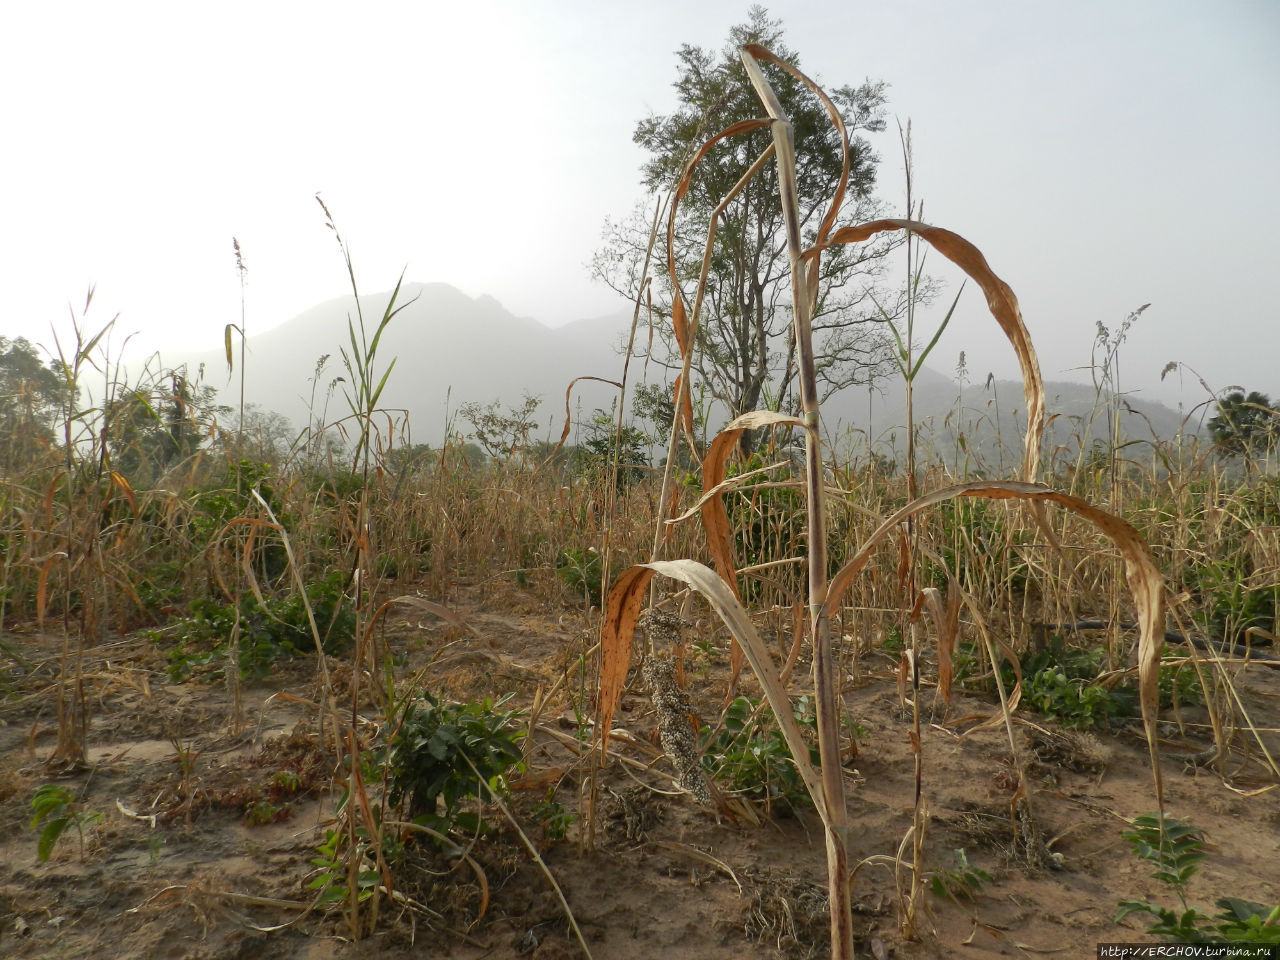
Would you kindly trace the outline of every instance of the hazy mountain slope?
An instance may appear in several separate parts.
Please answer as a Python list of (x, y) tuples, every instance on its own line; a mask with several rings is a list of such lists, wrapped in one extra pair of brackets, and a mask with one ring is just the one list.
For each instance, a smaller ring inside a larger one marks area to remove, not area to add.
[[(913, 386), (913, 410), (919, 444), (932, 458), (962, 469), (967, 454), (971, 467), (980, 463), (993, 468), (1011, 467), (1021, 461), (1026, 412), (1021, 382), (1003, 380), (962, 386), (944, 375), (926, 368), (918, 375)], [(905, 448), (906, 403), (901, 381), (883, 383), (883, 389), (869, 398), (866, 390), (847, 391), (824, 407), (824, 421), (831, 436), (851, 451), (865, 451), (868, 435), (874, 450), (887, 455), (902, 455)], [(1105, 443), (1109, 433), (1106, 398), (1099, 399), (1092, 385), (1067, 382), (1045, 383), (1047, 422), (1043, 452), (1046, 461), (1074, 461), (1082, 446), (1087, 450), (1095, 443)], [(1129, 457), (1149, 457), (1149, 441), (1155, 438), (1170, 440), (1181, 434), (1196, 434), (1196, 423), (1183, 424), (1181, 414), (1159, 403), (1130, 394), (1117, 408), (1121, 442), (1138, 441), (1125, 448)]]
[[(440, 443), (447, 419), (467, 402), (518, 404), (526, 391), (543, 399), (539, 414), (542, 436), (558, 437), (563, 424), (565, 388), (578, 376), (620, 379), (623, 364), (617, 346), (624, 342), (631, 317), (626, 313), (575, 322), (555, 330), (509, 313), (492, 297), (471, 298), (447, 284), (404, 284), (398, 303), (405, 305), (386, 328), (375, 363), (377, 377), (396, 359), (382, 399), (383, 408), (409, 411), (414, 442)], [(352, 297), (323, 302), (275, 329), (249, 339), (247, 401), (286, 415), (298, 428), (306, 423), (313, 396), (316, 415), (326, 410), (330, 422), (348, 411), (341, 391), (351, 385), (339, 351), (349, 348), (348, 317), (356, 318)], [(925, 368), (915, 380), (914, 412), (922, 440), (949, 464), (956, 463), (957, 435), (963, 432), (968, 453), (992, 466), (1019, 461), (1025, 418), (1021, 384), (1007, 381), (961, 387), (946, 376)], [(887, 454), (904, 450), (905, 403), (900, 381), (885, 381), (869, 399), (866, 389), (849, 389), (831, 399), (823, 408), (825, 431), (847, 450), (865, 450), (868, 434), (875, 449)], [(1046, 455), (1061, 447), (1075, 452), (1079, 437), (1102, 439), (1106, 434), (1105, 416), (1097, 417), (1091, 431), (1083, 429), (1096, 403), (1092, 386), (1054, 382), (1047, 385), (1049, 414), (1057, 414), (1047, 430)], [(1162, 405), (1131, 396), (1122, 429), (1129, 438), (1174, 437), (1179, 431), (1179, 415)], [(227, 383), (222, 353), (186, 358), (190, 368), (206, 363), (207, 381), (219, 388), (222, 401), (235, 404), (239, 388), (238, 372)], [(588, 381), (574, 389), (573, 418), (612, 404), (615, 388)], [(371, 338), (391, 294), (384, 292), (360, 297), (367, 333)], [(630, 374), (633, 385), (640, 377), (643, 363), (635, 360)], [(661, 379), (662, 369), (650, 365), (649, 379)], [(328, 359), (316, 379), (316, 364), (325, 355)], [(454, 430), (466, 432), (466, 425), (455, 419)]]
[[(557, 437), (563, 418), (565, 389), (574, 378), (586, 375), (616, 380), (622, 363), (611, 347), (625, 324), (622, 317), (585, 321), (557, 330), (512, 315), (487, 295), (473, 299), (447, 284), (404, 284), (397, 303), (405, 306), (387, 325), (375, 358), (375, 375), (380, 377), (394, 358), (396, 362), (380, 401), (383, 408), (409, 410), (414, 442), (439, 443), (444, 434), (446, 414), (452, 416), (467, 402), (518, 404), (526, 391), (543, 398), (539, 414), (543, 424), (554, 418)], [(345, 297), (319, 304), (282, 325), (248, 340), (247, 401), (286, 415), (297, 427), (306, 423), (313, 396), (316, 415), (324, 410), (328, 391), (327, 417), (332, 420), (347, 412), (342, 390), (350, 388), (350, 377), (343, 365), (341, 351), (350, 352), (347, 317), (356, 318), (353, 298)], [(225, 383), (225, 358), (219, 353), (189, 358), (191, 366), (204, 362), (224, 401), (234, 403), (239, 393), (238, 374)], [(360, 297), (367, 337), (372, 338), (388, 302), (389, 291)], [(575, 391), (575, 408), (580, 391), (583, 411), (610, 404), (614, 388), (590, 382)], [(327, 355), (327, 359), (317, 379), (316, 364)]]

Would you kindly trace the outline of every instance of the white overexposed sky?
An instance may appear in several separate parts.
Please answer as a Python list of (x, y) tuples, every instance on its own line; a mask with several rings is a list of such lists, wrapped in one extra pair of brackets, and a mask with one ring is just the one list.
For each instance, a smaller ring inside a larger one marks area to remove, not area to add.
[[(387, 290), (405, 266), (410, 281), (445, 281), (551, 325), (615, 311), (624, 305), (587, 275), (605, 216), (626, 214), (642, 196), (632, 132), (638, 118), (674, 107), (675, 49), (686, 42), (719, 49), (747, 2), (651, 0), (628, 4), (582, 0), (439, 2), (71, 2), (7, 5), (0, 34), (0, 304), (0, 334), (48, 344), (93, 283), (98, 291), (85, 325), (93, 330), (118, 312), (116, 342), (131, 331), (145, 348), (216, 348), (225, 324), (241, 318), (231, 239), (239, 238), (249, 269), (246, 305), (251, 336), (348, 290), (344, 268), (313, 195), (322, 193), (351, 249), (363, 291)], [(1217, 388), (1233, 383), (1280, 394), (1276, 283), (1280, 205), (1280, 4), (1272, 0), (1075, 0), (1068, 2), (917, 0), (782, 0), (768, 5), (808, 73), (831, 87), (870, 78), (888, 81), (891, 115), (913, 122), (917, 196), (925, 200), (925, 219), (968, 236), (1018, 294), (1047, 378), (1083, 379), (1097, 322), (1117, 325), (1130, 310), (1150, 301), (1122, 353), (1122, 385), (1176, 400), (1158, 374), (1167, 361), (1184, 361)], [(966, 299), (932, 363), (948, 372), (964, 348), (973, 378), (1016, 375), (1016, 363), (974, 291)], [(873, 142), (881, 154), (881, 194), (901, 213), (903, 180), (895, 125)], [(1187, 375), (1187, 404), (1205, 396)]]

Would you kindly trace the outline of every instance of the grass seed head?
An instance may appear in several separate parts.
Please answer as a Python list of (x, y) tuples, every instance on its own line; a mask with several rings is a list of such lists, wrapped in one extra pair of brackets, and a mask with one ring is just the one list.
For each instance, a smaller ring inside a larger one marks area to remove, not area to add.
[(712, 801), (705, 774), (701, 766), (694, 729), (690, 716), (694, 711), (686, 692), (680, 689), (676, 681), (674, 661), (669, 657), (652, 657), (645, 662), (642, 673), (657, 712), (660, 737), (664, 751), (676, 767), (678, 784), (702, 804), (710, 805)]

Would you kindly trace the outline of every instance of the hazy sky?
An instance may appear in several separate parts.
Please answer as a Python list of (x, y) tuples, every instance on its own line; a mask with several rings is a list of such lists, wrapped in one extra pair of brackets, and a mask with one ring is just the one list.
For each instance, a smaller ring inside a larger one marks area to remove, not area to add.
[[(675, 48), (686, 42), (718, 48), (748, 10), (745, 2), (550, 0), (455, 3), (120, 2), (11, 4), (1, 39), (0, 259), (5, 317), (0, 333), (45, 343), (96, 283), (90, 328), (119, 313), (117, 339), (133, 330), (147, 347), (217, 347), (224, 324), (239, 321), (241, 299), (230, 238), (239, 237), (248, 266), (248, 330), (260, 332), (348, 289), (340, 256), (313, 197), (322, 192), (350, 246), (363, 291), (388, 289), (405, 266), (409, 280), (449, 282), (551, 325), (617, 310), (617, 297), (589, 280), (587, 265), (606, 215), (624, 215), (641, 196), (632, 130), (638, 118), (674, 106)], [(1018, 294), (1047, 378), (1084, 379), (1097, 322), (1116, 326), (1130, 310), (1150, 301), (1122, 353), (1122, 384), (1172, 399), (1159, 371), (1171, 359), (1188, 363), (1217, 388), (1233, 383), (1280, 394), (1280, 341), (1274, 285), (1280, 218), (1280, 5), (1273, 0), (1161, 0), (808, 2), (769, 3), (808, 74), (830, 85), (885, 79), (892, 113), (914, 127), (916, 186), (928, 220), (968, 236)], [(973, 379), (1016, 374), (1016, 363), (972, 290), (933, 360), (944, 371), (967, 349)], [(903, 181), (895, 126), (879, 138), (881, 194), (901, 213)]]

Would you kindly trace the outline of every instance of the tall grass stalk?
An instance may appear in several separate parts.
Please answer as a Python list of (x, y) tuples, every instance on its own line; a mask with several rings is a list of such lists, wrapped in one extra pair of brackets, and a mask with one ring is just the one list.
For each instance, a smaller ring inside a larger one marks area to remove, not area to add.
[[(378, 349), (388, 325), (408, 303), (396, 306), (403, 280), (403, 271), (371, 336), (367, 330), (351, 255), (324, 200), (316, 197), (341, 252), (352, 290), (355, 318), (348, 317), (348, 347), (340, 349), (350, 388), (344, 387), (348, 407), (358, 431), (350, 472), (360, 480), (347, 582), (355, 616), (355, 646), (350, 691), (350, 722), (344, 736), (348, 765), (348, 801), (343, 807), (343, 830), (347, 838), (348, 900), (348, 921), (353, 937), (359, 939), (376, 926), (380, 901), (377, 888), (370, 900), (368, 918), (362, 917), (359, 878), (364, 851), (360, 839), (362, 831), (369, 839), (379, 873), (389, 879), (390, 871), (384, 857), (385, 791), (381, 796), (378, 812), (372, 807), (363, 776), (359, 724), (362, 666), (367, 660), (371, 677), (384, 674), (374, 650), (368, 604), (377, 574), (373, 560), (376, 555), (370, 500), (375, 438), (379, 432), (374, 419), (380, 411), (380, 399), (398, 358), (393, 358), (382, 372), (377, 367)], [(394, 713), (394, 704), (383, 704), (387, 716)]]
[[(601, 548), (601, 584), (609, 583), (612, 575), (614, 543), (612, 518), (617, 515), (619, 460), (622, 453), (628, 378), (638, 322), (650, 292), (649, 268), (664, 203), (655, 203), (649, 239), (638, 281), (618, 397), (612, 455), (605, 480), (605, 513), (606, 521)], [(601, 755), (593, 749), (589, 756), (584, 793), (586, 830), (581, 836), (588, 847), (594, 847), (597, 821), (596, 813)], [(601, 675), (600, 650), (605, 621), (600, 618), (591, 673), (597, 686)], [(662, 488), (665, 495), (670, 469), (669, 464)], [(583, 650), (581, 656), (584, 666), (591, 652)], [(600, 736), (601, 726), (596, 724), (596, 737)]]
[[(82, 327), (93, 300), (94, 290), (90, 287), (80, 316), (70, 313), (74, 341), (66, 351), (55, 334), (57, 365), (63, 391), (62, 543), (43, 563), (36, 600), (38, 620), (43, 623), (49, 576), (56, 561), (63, 565), (62, 646), (56, 703), (58, 724), (57, 743), (48, 763), (75, 768), (82, 766), (87, 758), (88, 707), (83, 674), (84, 651), (92, 633), (98, 632), (90, 621), (103, 614), (91, 598), (99, 594), (100, 578), (93, 572), (103, 564), (97, 536), (103, 493), (100, 482), (106, 456), (105, 443), (97, 441), (93, 410), (80, 411), (78, 401), (85, 369), (93, 364), (92, 356), (114, 325), (114, 318), (87, 339)], [(98, 463), (91, 475), (81, 470), (82, 449), (77, 425), (89, 439), (88, 455)], [(73, 651), (71, 618), (76, 607), (71, 594), (80, 587), (79, 619)], [(82, 497), (88, 501), (87, 517), (78, 512)], [(48, 502), (54, 504), (52, 485)], [(95, 482), (90, 488), (86, 485), (91, 476)], [(108, 400), (104, 399), (103, 417)]]
[[(243, 469), (240, 469), (244, 455), (244, 440), (246, 389), (246, 287), (247, 269), (238, 239), (233, 236), (233, 248), (240, 289), (240, 324), (227, 324), (224, 329), (225, 356), (229, 375), (234, 370), (232, 332), (240, 337), (239, 392), (239, 406), (236, 430), (235, 451), (232, 460), (235, 465), (236, 499), (239, 504), (245, 501)], [(232, 699), (230, 726), (232, 736), (239, 736), (244, 724), (243, 691), (240, 656), (240, 645), (242, 628), (241, 601), (245, 584), (244, 563), (237, 564), (234, 590), (232, 600), (235, 611), (235, 617), (228, 643), (228, 660), (227, 683)], [(236, 553), (240, 552), (239, 536)]]
[[(909, 225), (904, 231), (906, 273), (904, 291), (903, 330), (899, 331), (896, 319), (877, 304), (895, 342), (896, 352), (893, 357), (903, 381), (905, 396), (906, 462), (907, 496), (914, 501), (919, 495), (919, 467), (917, 455), (917, 428), (914, 415), (914, 381), (951, 320), (963, 289), (963, 285), (927, 346), (917, 354), (915, 341), (917, 309), (921, 304), (927, 248), (918, 244)], [(924, 761), (920, 711), (920, 629), (918, 616), (909, 616), (905, 605), (899, 627), (901, 636), (910, 638), (910, 649), (903, 654), (912, 689), (912, 719), (915, 778), (912, 837), (913, 866), (911, 890), (903, 911), (903, 926), (908, 938), (914, 938), (916, 906), (922, 894), (925, 872), (923, 853), (927, 819), (923, 795)], [(907, 597), (918, 597), (917, 571), (920, 561), (919, 531), (915, 521), (908, 519), (905, 532), (908, 561), (904, 585)], [(906, 128), (899, 127), (905, 181), (908, 218), (916, 217), (911, 127), (909, 119)]]

